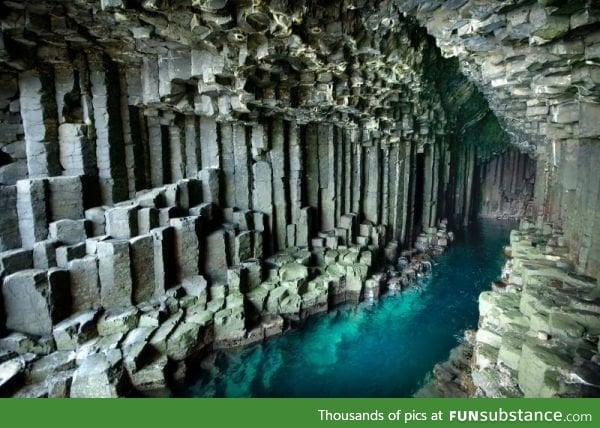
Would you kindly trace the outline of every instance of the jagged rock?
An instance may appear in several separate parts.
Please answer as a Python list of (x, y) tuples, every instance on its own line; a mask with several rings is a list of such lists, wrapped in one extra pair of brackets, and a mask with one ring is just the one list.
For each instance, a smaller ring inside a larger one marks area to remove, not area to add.
[(85, 220), (74, 220), (64, 219), (53, 222), (49, 224), (49, 239), (69, 245), (74, 245), (84, 241), (87, 237)]
[(24, 249), (17, 249), (0, 252), (0, 277), (4, 277), (21, 270), (30, 269), (33, 267), (32, 251)]
[(154, 333), (151, 338), (150, 341), (151, 346), (157, 351), (165, 355), (167, 351), (167, 342), (168, 338), (179, 323), (183, 315), (183, 311), (178, 311), (170, 317), (163, 323), (160, 326)]
[(139, 310), (135, 307), (131, 306), (129, 307), (125, 307), (109, 309), (101, 315), (97, 323), (98, 334), (102, 336), (107, 336), (119, 333), (126, 333), (136, 327), (139, 317)]
[(100, 294), (101, 304), (105, 307), (121, 306), (130, 305), (132, 302), (132, 284), (130, 254), (128, 241), (124, 240), (106, 240), (97, 243), (98, 259), (99, 263), (98, 268), (100, 283)]
[(225, 341), (238, 340), (244, 337), (245, 333), (245, 318), (243, 308), (237, 307), (239, 308), (233, 308), (223, 309), (215, 313), (214, 318), (214, 325), (215, 341)]
[(201, 328), (200, 324), (184, 321), (177, 326), (168, 337), (167, 342), (167, 355), (172, 359), (178, 361), (184, 360), (199, 350)]
[(76, 354), (72, 351), (60, 351), (60, 350), (41, 358), (33, 363), (27, 376), (30, 381), (35, 382), (39, 382), (43, 381), (55, 373), (75, 368), (76, 362)]
[(15, 357), (0, 363), (0, 397), (9, 397), (22, 380), (23, 374), (25, 367), (25, 361), (20, 357)]
[(36, 335), (51, 334), (53, 325), (64, 318), (68, 312), (69, 297), (68, 286), (68, 275), (65, 282), (65, 275), (54, 275), (64, 271), (48, 271), (29, 269), (12, 274), (5, 279), (2, 289), (6, 313), (6, 326), (11, 329)]
[(123, 353), (124, 363), (126, 368), (130, 375), (138, 371), (151, 357), (151, 353), (149, 350), (149, 339), (156, 329), (156, 327), (138, 327), (138, 328), (131, 330), (124, 339), (120, 346)]
[(126, 383), (121, 352), (115, 348), (104, 353), (99, 353), (93, 354), (87, 357), (76, 370), (73, 376), (70, 394), (71, 398), (115, 398), (123, 395), (126, 388)]
[(48, 398), (69, 398), (73, 376), (75, 371), (73, 370), (68, 370), (66, 371), (61, 371), (55, 374), (50, 375), (45, 381), (45, 385), (48, 391)]
[(74, 350), (80, 345), (96, 336), (98, 332), (96, 326), (98, 311), (94, 310), (76, 314), (62, 321), (55, 326), (53, 330), (53, 335), (57, 350)]

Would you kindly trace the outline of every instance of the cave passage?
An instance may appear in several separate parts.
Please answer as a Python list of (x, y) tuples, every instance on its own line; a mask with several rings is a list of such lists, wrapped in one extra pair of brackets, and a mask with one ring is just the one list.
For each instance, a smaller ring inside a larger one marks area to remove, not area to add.
[(213, 365), (204, 369), (178, 394), (195, 397), (411, 397), (428, 378), (435, 364), (446, 359), (450, 350), (461, 340), (465, 329), (476, 327), (478, 318), (477, 301), (479, 293), (489, 288), (490, 282), (497, 276), (503, 262), (502, 247), (507, 243), (509, 230), (515, 226), (515, 222), (483, 220), (458, 233), (457, 238), (444, 255), (437, 257), (432, 274), (424, 278), (421, 284), (396, 295), (386, 297), (375, 303), (341, 308), (310, 319), (304, 327), (250, 348), (218, 352)]
[[(597, 168), (600, 157), (600, 11), (599, 1), (371, 0), (0, 0), (0, 397), (108, 397), (143, 396), (184, 384), (183, 396), (409, 396), (416, 392), (438, 362), (432, 378), (438, 395), (485, 397), (600, 396), (600, 184)], [(469, 227), (482, 220), (514, 223), (503, 269), (500, 246), (508, 241), (507, 224)], [(430, 265), (430, 257), (439, 258), (431, 277), (415, 288), (414, 282)], [(207, 356), (217, 356), (213, 370), (207, 370)], [(389, 290), (404, 294), (378, 301)], [(478, 327), (456, 346), (465, 329)]]

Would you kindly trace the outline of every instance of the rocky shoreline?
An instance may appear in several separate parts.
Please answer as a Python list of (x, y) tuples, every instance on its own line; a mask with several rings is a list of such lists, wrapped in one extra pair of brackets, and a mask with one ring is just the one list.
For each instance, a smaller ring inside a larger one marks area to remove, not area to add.
[(561, 230), (549, 224), (539, 227), (527, 220), (522, 220), (519, 229), (511, 232), (510, 245), (504, 249), (507, 257), (500, 280), (493, 283), (490, 291), (483, 292), (479, 299), (480, 318), (477, 331), (466, 331), (464, 341), (451, 351), (448, 361), (435, 366), (432, 380), (415, 396), (465, 397), (600, 397), (600, 300), (596, 279), (578, 274), (575, 266), (570, 260)]
[(56, 324), (51, 335), (40, 336), (14, 332), (0, 340), (0, 391), (2, 396), (23, 397), (94, 397), (153, 396), (184, 380), (190, 368), (215, 350), (249, 345), (260, 342), (301, 324), (306, 318), (343, 304), (355, 304), (363, 300), (377, 299), (383, 291), (400, 291), (413, 283), (422, 272), (431, 269), (430, 254), (441, 254), (453, 237), (443, 220), (438, 228), (431, 228), (417, 238), (415, 249), (398, 253), (397, 244), (380, 239), (381, 228), (365, 223), (351, 228), (350, 242), (359, 242), (363, 244), (340, 245), (338, 240), (320, 237), (313, 240), (311, 252), (305, 248), (290, 248), (259, 263), (259, 273), (253, 276), (249, 269), (228, 269), (227, 284), (208, 286), (201, 276), (186, 279), (182, 284), (167, 290), (164, 296), (137, 305), (81, 311)]

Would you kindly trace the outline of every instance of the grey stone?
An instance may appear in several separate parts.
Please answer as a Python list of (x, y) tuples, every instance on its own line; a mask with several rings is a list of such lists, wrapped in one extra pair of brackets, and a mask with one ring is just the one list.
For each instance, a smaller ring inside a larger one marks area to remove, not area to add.
[(56, 249), (56, 265), (62, 268), (67, 268), (69, 263), (73, 260), (82, 258), (86, 256), (86, 242), (82, 242), (72, 245), (68, 245), (58, 246)]
[(224, 230), (217, 230), (206, 237), (205, 241), (204, 256), (204, 267), (203, 272), (212, 284), (221, 282), (225, 282), (228, 266), (226, 248), (226, 236)]
[(97, 236), (105, 235), (106, 231), (106, 211), (105, 207), (96, 207), (85, 210), (85, 218), (91, 223), (92, 235)]
[(57, 351), (41, 358), (35, 361), (32, 365), (28, 375), (28, 380), (35, 382), (45, 381), (47, 378), (55, 373), (75, 368), (76, 362), (76, 356), (75, 352), (68, 350), (64, 351)]
[(172, 331), (167, 340), (167, 355), (172, 359), (178, 361), (184, 360), (200, 350), (200, 345), (204, 344), (200, 341), (201, 337), (200, 336), (202, 328), (199, 324), (183, 321)]
[(74, 373), (74, 370), (66, 370), (51, 375), (45, 380), (45, 385), (48, 390), (48, 398), (70, 398), (70, 390)]
[(220, 206), (220, 181), (221, 179), (219, 170), (215, 168), (208, 168), (206, 169), (202, 169), (198, 174), (198, 178), (202, 183), (202, 193), (204, 202), (214, 203)]
[(0, 363), (0, 397), (9, 397), (15, 389), (21, 384), (25, 367), (25, 362), (22, 358), (18, 356)]
[(174, 280), (175, 273), (173, 272), (174, 242), (174, 228), (170, 227), (164, 227), (160, 228), (152, 229), (151, 234), (153, 238), (153, 242), (154, 256), (153, 254), (155, 279), (154, 288), (154, 296), (156, 297), (164, 295), (166, 289), (171, 285)]
[(48, 234), (47, 222), (49, 217), (47, 210), (47, 180), (40, 179), (38, 180), (21, 180), (17, 182), (17, 208), (19, 223), (19, 230), (21, 237), (22, 244), (24, 248), (32, 248), (35, 242), (43, 240), (47, 238)]
[(138, 210), (138, 234), (148, 234), (153, 229), (159, 226), (159, 211), (155, 208), (142, 208)]
[(71, 291), (72, 307), (75, 312), (91, 309), (98, 309), (101, 305), (101, 299), (98, 266), (98, 260), (96, 256), (87, 256), (82, 258), (73, 260), (69, 262), (68, 267), (70, 277)]
[(136, 237), (130, 240), (130, 250), (133, 296), (133, 300), (134, 304), (141, 303), (150, 299), (155, 295), (156, 283), (154, 252), (154, 239), (151, 234)]
[(16, 248), (21, 247), (21, 238), (19, 232), (19, 223), (17, 211), (17, 187), (13, 185), (4, 185), (0, 187), (0, 204), (3, 208), (3, 213), (2, 218), (0, 221), (0, 251), (4, 251)]
[(92, 311), (80, 312), (62, 321), (55, 326), (52, 333), (58, 350), (74, 350), (80, 345), (95, 337), (97, 334), (96, 322), (98, 313), (97, 309)]
[(180, 283), (185, 277), (199, 274), (200, 257), (199, 222), (198, 217), (190, 216), (175, 219), (171, 219), (170, 224), (174, 231), (174, 250), (176, 267), (175, 271), (176, 278)]
[(254, 233), (249, 231), (238, 234), (235, 238), (235, 247), (233, 261), (233, 265), (239, 265), (241, 262), (254, 257), (255, 256), (254, 252), (253, 239)]
[(0, 278), (1, 278), (24, 269), (31, 269), (33, 265), (32, 251), (25, 249), (16, 249), (5, 251), (0, 253)]
[(133, 306), (128, 307), (114, 308), (108, 310), (99, 317), (97, 324), (97, 330), (99, 335), (104, 336), (110, 336), (116, 334), (125, 334), (136, 327), (139, 319), (139, 310)]
[(181, 284), (182, 288), (185, 290), (187, 295), (197, 297), (204, 301), (206, 304), (207, 290), (207, 281), (202, 275), (197, 275), (184, 278)]
[(57, 241), (49, 240), (43, 240), (45, 241), (36, 242), (33, 246), (33, 267), (37, 269), (47, 269), (57, 266), (56, 249), (58, 245)]
[(149, 339), (155, 330), (155, 327), (139, 327), (130, 331), (122, 343), (121, 348), (123, 353), (125, 366), (129, 374), (134, 373), (140, 369), (151, 357), (149, 350)]
[(78, 220), (84, 218), (84, 200), (83, 193), (84, 189), (82, 177), (78, 176), (59, 176), (48, 178), (48, 202), (49, 212), (48, 221), (55, 221), (65, 219)]
[(104, 353), (96, 353), (87, 357), (76, 370), (73, 377), (71, 388), (71, 398), (116, 398), (122, 396), (126, 389), (126, 381), (121, 352), (115, 348)]
[(165, 354), (167, 351), (167, 340), (169, 336), (173, 331), (179, 323), (183, 315), (183, 311), (178, 311), (161, 324), (151, 337), (150, 342), (152, 348), (161, 353)]
[(245, 334), (245, 318), (243, 308), (237, 308), (234, 309), (230, 308), (221, 310), (214, 314), (214, 324), (215, 340), (220, 341), (241, 339)]
[(53, 324), (63, 319), (66, 311), (70, 306), (68, 292), (68, 274), (64, 275), (65, 271), (48, 271), (28, 269), (6, 276), (2, 289), (6, 315), (6, 327), (13, 330), (36, 335), (44, 335), (51, 334)]
[(132, 281), (130, 265), (131, 265), (129, 249), (129, 242), (125, 240), (106, 240), (97, 243), (99, 267), (99, 275), (101, 290), (101, 304), (106, 308), (131, 305), (132, 301)]
[(128, 239), (138, 235), (138, 216), (137, 212), (139, 208), (137, 205), (132, 205), (128, 204), (123, 206), (119, 206), (106, 210), (106, 234), (117, 239)]
[(86, 224), (85, 220), (74, 220), (64, 219), (53, 222), (49, 224), (49, 238), (54, 241), (60, 242), (68, 245), (72, 245), (80, 243), (86, 240), (87, 236), (86, 231)]

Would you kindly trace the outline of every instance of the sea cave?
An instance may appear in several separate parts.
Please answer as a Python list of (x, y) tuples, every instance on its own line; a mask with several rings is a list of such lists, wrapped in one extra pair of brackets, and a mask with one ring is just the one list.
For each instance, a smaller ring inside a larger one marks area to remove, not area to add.
[(0, 397), (43, 398), (162, 397), (600, 397), (600, 130), (600, 4), (593, 0), (71, 0), (0, 0)]

